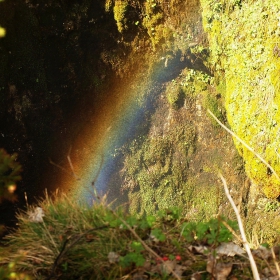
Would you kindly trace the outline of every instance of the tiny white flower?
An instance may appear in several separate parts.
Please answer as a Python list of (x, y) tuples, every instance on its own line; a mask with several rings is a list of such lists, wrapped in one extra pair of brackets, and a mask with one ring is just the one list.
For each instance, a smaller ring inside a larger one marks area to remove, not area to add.
[(108, 256), (108, 260), (110, 264), (116, 263), (118, 262), (120, 257), (117, 253), (113, 252), (109, 252)]
[(36, 207), (33, 212), (31, 210), (28, 214), (28, 217), (31, 222), (43, 222), (43, 218), (45, 215), (43, 209), (40, 207)]

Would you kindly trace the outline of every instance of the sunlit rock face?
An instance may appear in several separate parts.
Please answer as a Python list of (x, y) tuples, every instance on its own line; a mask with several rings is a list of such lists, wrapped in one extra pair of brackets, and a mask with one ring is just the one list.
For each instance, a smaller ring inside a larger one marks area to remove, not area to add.
[(279, 11), (280, 7), (278, 1), (257, 1), (252, 5), (246, 1), (237, 1), (230, 6), (224, 7), (222, 3), (211, 4), (210, 1), (202, 1), (204, 24), (205, 29), (208, 33), (211, 52), (211, 61), (221, 82), (225, 85), (224, 92), (227, 114), (229, 123), (234, 132), (244, 141), (261, 157), (271, 166), (265, 164), (253, 153), (243, 146), (240, 142), (236, 140), (236, 145), (245, 162), (245, 169), (251, 179), (268, 198), (277, 198), (280, 194), (280, 179), (273, 172), (280, 173), (279, 155), (279, 135), (280, 131), (279, 120), (279, 95), (279, 71), (280, 67), (278, 47), (277, 43), (280, 32), (279, 17)]

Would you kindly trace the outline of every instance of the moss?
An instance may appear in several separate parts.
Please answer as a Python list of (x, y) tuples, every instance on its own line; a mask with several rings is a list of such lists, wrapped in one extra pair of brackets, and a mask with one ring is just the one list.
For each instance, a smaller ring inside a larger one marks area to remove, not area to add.
[[(142, 141), (140, 138), (138, 143), (133, 142), (126, 154), (123, 171), (124, 183), (123, 190), (128, 190), (128, 195), (133, 201), (131, 202), (130, 211), (137, 211), (138, 214), (148, 213), (149, 214), (154, 213), (158, 209), (165, 209), (173, 205), (179, 205), (184, 207), (184, 202), (183, 195), (184, 191), (181, 186), (186, 182), (188, 175), (188, 171), (186, 167), (189, 158), (192, 154), (194, 149), (196, 135), (195, 130), (191, 123), (177, 123), (170, 129), (167, 128), (163, 135), (157, 135), (157, 137), (149, 136)], [(162, 122), (165, 116), (162, 116)]]
[[(258, 208), (255, 212), (255, 216), (248, 216), (245, 222), (245, 230), (249, 241), (252, 247), (259, 248), (260, 244), (261, 244), (265, 241), (267, 243), (271, 246), (275, 244), (279, 243), (279, 234), (280, 222), (279, 215), (276, 215), (276, 212), (279, 211), (279, 205), (274, 202), (268, 200), (264, 200), (259, 202)], [(257, 215), (258, 219), (255, 218)], [(265, 227), (264, 224), (264, 220), (265, 222)]]
[[(141, 2), (130, 2), (126, 0), (116, 0), (113, 10), (118, 30), (122, 33), (127, 27), (127, 25), (133, 23), (130, 27), (138, 27), (141, 33), (144, 31), (148, 37), (153, 51), (159, 51), (177, 53), (178, 49), (184, 54), (186, 54), (188, 48), (188, 44), (195, 40), (196, 36), (201, 35), (202, 25), (200, 20), (201, 16), (197, 12), (199, 9), (199, 0), (185, 1), (172, 1), (168, 3), (163, 1), (147, 0)], [(112, 8), (112, 0), (105, 0), (105, 11), (110, 12)], [(134, 11), (130, 13), (129, 9)], [(177, 11), (184, 11), (182, 13)]]
[(182, 90), (184, 91), (186, 95), (197, 95), (204, 91), (206, 91), (208, 87), (212, 82), (212, 77), (208, 75), (208, 74), (201, 71), (185, 68), (181, 75), (182, 77), (180, 81), (180, 85), (182, 86)]
[[(219, 95), (213, 96), (214, 95), (208, 92), (205, 96), (204, 99), (204, 106), (205, 108), (210, 110), (222, 123), (225, 123), (226, 121), (226, 115), (225, 110), (220, 101), (219, 100)], [(213, 120), (211, 120), (214, 126), (219, 127), (219, 123), (218, 125), (217, 122)]]
[(167, 99), (170, 105), (174, 108), (178, 108), (182, 107), (184, 103), (185, 95), (182, 87), (178, 84), (174, 82), (172, 83), (170, 83), (166, 90), (167, 94)]
[[(117, 27), (119, 32), (122, 33), (124, 29), (128, 28), (127, 27), (126, 24), (127, 20), (125, 16), (128, 6), (128, 1), (126, 0), (116, 0), (115, 3), (113, 10), (114, 12), (114, 18), (116, 21)], [(105, 3), (109, 5), (111, 3)]]
[[(208, 32), (211, 52), (211, 63), (214, 70), (217, 74), (224, 73), (225, 95), (227, 117), (230, 125), (234, 132), (266, 160), (276, 170), (280, 169), (278, 156), (276, 152), (279, 145), (279, 97), (279, 73), (280, 63), (276, 41), (280, 32), (278, 14), (279, 4), (276, 0), (265, 1), (256, 1), (253, 6), (245, 0), (240, 4), (223, 6), (223, 2), (202, 1), (204, 24), (204, 28)], [(236, 146), (244, 159), (246, 172), (255, 183), (260, 186), (266, 196), (275, 198), (280, 195), (280, 183), (274, 177), (267, 174), (267, 167), (256, 160), (255, 156), (243, 148), (240, 143), (236, 142)]]
[(105, 3), (105, 11), (107, 12), (111, 11), (113, 5), (113, 1), (111, 0), (106, 0)]

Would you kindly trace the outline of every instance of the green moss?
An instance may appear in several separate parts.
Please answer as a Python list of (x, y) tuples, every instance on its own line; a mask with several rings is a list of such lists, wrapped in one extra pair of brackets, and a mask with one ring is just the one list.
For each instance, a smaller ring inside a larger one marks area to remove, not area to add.
[(180, 85), (175, 82), (169, 84), (166, 90), (167, 95), (167, 99), (169, 103), (173, 108), (177, 108), (182, 106), (184, 102), (185, 96), (183, 89)]
[[(143, 30), (148, 37), (153, 51), (171, 52), (176, 53), (179, 49), (184, 55), (187, 52), (189, 43), (192, 43), (196, 36), (201, 33), (201, 17), (198, 11), (200, 7), (199, 0), (183, 1), (172, 1), (169, 3), (163, 1), (147, 0), (140, 2), (132, 2), (125, 0), (116, 0), (113, 10), (116, 22), (119, 32), (123, 32), (127, 28), (127, 24), (133, 22), (133, 27), (137, 26), (142, 34)], [(111, 11), (113, 4), (111, 0), (105, 0), (105, 9), (108, 13)], [(128, 12), (128, 7), (132, 9), (133, 13)], [(138, 15), (134, 18), (133, 18), (136, 14)]]
[(192, 154), (194, 149), (196, 133), (194, 127), (189, 123), (177, 123), (172, 128), (164, 133), (164, 135), (155, 137), (149, 136), (141, 142), (140, 138), (138, 144), (134, 142), (130, 147), (125, 157), (123, 173), (124, 181), (123, 189), (128, 191), (129, 198), (133, 200), (131, 203), (130, 211), (137, 211), (138, 214), (149, 213), (154, 213), (158, 209), (165, 209), (173, 205), (180, 205), (184, 207), (183, 190), (182, 186), (187, 179), (188, 171), (186, 167), (189, 158)]
[[(128, 5), (128, 1), (126, 0), (116, 0), (115, 3), (113, 10), (114, 14), (114, 18), (116, 21), (117, 27), (119, 32), (122, 33), (125, 28), (126, 30), (126, 22), (127, 20), (125, 16), (127, 9)], [(111, 4), (108, 1), (107, 5)], [(109, 5), (108, 8), (109, 10)]]
[(207, 91), (209, 85), (213, 82), (213, 78), (206, 73), (192, 69), (187, 68), (183, 70), (181, 76), (183, 77), (180, 79), (180, 83), (182, 91), (184, 92), (186, 96), (196, 96), (201, 93), (205, 91)]
[[(265, 241), (267, 243), (271, 246), (275, 244), (279, 243), (279, 234), (280, 222), (279, 215), (276, 214), (277, 211), (279, 211), (279, 203), (268, 199), (264, 199), (259, 202), (258, 208), (255, 212), (255, 215), (251, 216), (249, 215), (245, 221), (245, 228), (246, 234), (250, 243), (252, 247), (259, 248), (260, 244), (261, 244)], [(258, 215), (258, 219), (254, 218)], [(265, 220), (265, 226), (263, 225)]]
[[(256, 1), (253, 5), (247, 1), (235, 5), (229, 4), (225, 6), (222, 1), (216, 1), (214, 5), (212, 1), (202, 1), (204, 24), (204, 28), (208, 32), (211, 52), (211, 64), (217, 75), (223, 74), (226, 86), (225, 95), (227, 117), (232, 130), (266, 160), (276, 171), (280, 169), (277, 151), (279, 144), (279, 105), (279, 75), (280, 61), (276, 42), (280, 33), (278, 11), (280, 7), (278, 1), (272, 0), (264, 2)], [(278, 197), (280, 193), (280, 183), (274, 177), (267, 174), (267, 167), (256, 160), (255, 156), (243, 148), (240, 143), (236, 142), (236, 146), (244, 159), (246, 172), (255, 183), (260, 186), (267, 197)]]
[[(226, 121), (226, 116), (225, 111), (220, 101), (219, 100), (219, 96), (213, 96), (211, 93), (207, 93), (204, 98), (204, 106), (205, 108), (210, 110), (222, 123), (225, 123)], [(211, 120), (214, 126), (219, 127), (219, 123), (218, 125), (217, 122), (213, 120), (213, 121)]]

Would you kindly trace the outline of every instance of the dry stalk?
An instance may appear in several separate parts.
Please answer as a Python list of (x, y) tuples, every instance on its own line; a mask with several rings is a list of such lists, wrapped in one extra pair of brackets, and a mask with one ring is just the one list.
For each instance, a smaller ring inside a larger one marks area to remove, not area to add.
[(49, 158), (49, 160), (50, 164), (51, 164), (57, 167), (63, 171), (64, 172), (71, 176), (73, 176), (73, 173), (69, 171), (65, 168), (60, 165), (59, 165), (54, 162)]
[(49, 158), (49, 160), (50, 164), (51, 164), (57, 167), (69, 175), (74, 177), (77, 181), (81, 180), (76, 174), (74, 170), (74, 167), (72, 163), (70, 155), (71, 151), (71, 147), (70, 146), (69, 152), (67, 156), (67, 160), (71, 170), (71, 172), (65, 168), (58, 164), (57, 164), (54, 162)]
[(249, 258), (250, 264), (253, 274), (254, 279), (256, 280), (260, 280), (260, 278), (256, 264), (252, 254), (248, 243), (246, 237), (241, 217), (237, 208), (229, 192), (226, 181), (222, 175), (220, 174), (219, 174), (224, 186), (225, 193), (236, 215), (239, 227), (240, 233), (242, 238), (243, 244), (245, 248)]
[(222, 224), (228, 229), (239, 242), (243, 243), (242, 239), (240, 238), (232, 228), (232, 227), (229, 226), (225, 221), (221, 220)]
[(275, 249), (271, 248), (272, 255), (275, 266), (276, 267), (279, 278), (280, 280), (280, 271), (279, 264), (277, 262), (274, 250)]
[(76, 180), (80, 180), (80, 179), (76, 174), (74, 170), (74, 169), (70, 156), (71, 151), (72, 147), (70, 147), (69, 152), (67, 156), (67, 159), (71, 169), (72, 173), (72, 174), (75, 178)]

